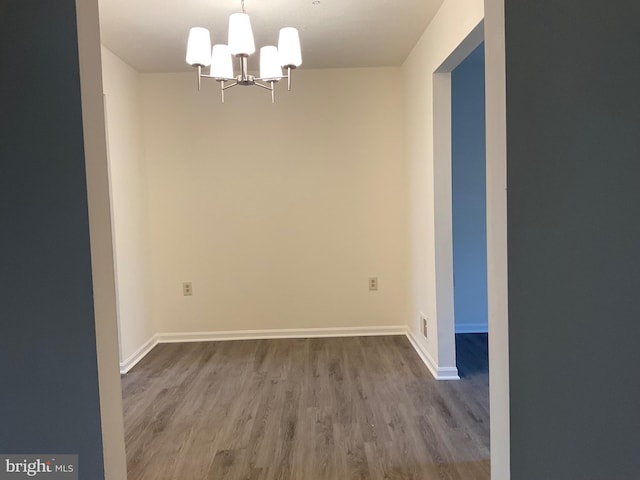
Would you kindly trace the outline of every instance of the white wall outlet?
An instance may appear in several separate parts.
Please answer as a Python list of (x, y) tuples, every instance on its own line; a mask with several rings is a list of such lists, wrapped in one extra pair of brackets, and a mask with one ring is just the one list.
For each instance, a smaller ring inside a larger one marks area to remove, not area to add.
[(182, 287), (183, 285), (183, 296), (192, 296), (193, 294), (192, 282), (183, 282)]
[(370, 291), (374, 291), (378, 290), (378, 278), (376, 277), (369, 277), (368, 281), (369, 289)]
[(420, 313), (420, 324), (422, 331), (423, 336), (427, 339), (428, 339), (428, 323), (426, 315), (422, 313)]

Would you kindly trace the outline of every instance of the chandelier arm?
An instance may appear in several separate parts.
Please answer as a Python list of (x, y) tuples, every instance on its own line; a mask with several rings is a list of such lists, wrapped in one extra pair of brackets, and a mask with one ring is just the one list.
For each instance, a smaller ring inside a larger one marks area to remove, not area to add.
[(234, 83), (227, 85), (222, 84), (221, 88), (222, 90), (226, 90), (238, 85), (238, 83), (236, 80)]
[(270, 91), (273, 90), (273, 84), (271, 81), (271, 86), (264, 84), (256, 82), (254, 84), (262, 88)]
[(235, 80), (235, 77), (231, 78), (232, 77), (226, 78), (227, 77), (223, 78), (214, 76), (203, 74), (200, 76), (203, 78), (213, 79), (217, 81), (226, 81)]
[(225, 85), (225, 79), (217, 79), (220, 83), (221, 103), (224, 104), (225, 102), (225, 90), (226, 90), (235, 86), (239, 84), (236, 80), (233, 84)]
[(274, 80), (270, 80), (268, 85), (263, 84), (255, 81), (254, 85), (258, 86), (271, 92), (271, 97), (272, 103), (275, 103), (275, 90), (274, 85), (275, 81)]

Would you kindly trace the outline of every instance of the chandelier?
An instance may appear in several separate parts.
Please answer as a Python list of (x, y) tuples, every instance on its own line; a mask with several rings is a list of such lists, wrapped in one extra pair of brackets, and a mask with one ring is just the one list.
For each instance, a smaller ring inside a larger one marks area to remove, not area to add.
[[(257, 86), (270, 91), (272, 103), (276, 102), (274, 85), (286, 77), (289, 91), (291, 90), (291, 71), (302, 64), (298, 30), (291, 27), (282, 28), (279, 33), (278, 46), (265, 46), (260, 49), (260, 73), (258, 78), (248, 73), (248, 57), (255, 52), (255, 43), (249, 17), (246, 13), (243, 0), (241, 0), (242, 12), (231, 14), (229, 18), (228, 45), (218, 44), (211, 46), (211, 36), (208, 29), (200, 27), (190, 28), (187, 47), (186, 62), (197, 69), (198, 81), (198, 90), (200, 90), (202, 78), (211, 78), (220, 83), (221, 100), (224, 104), (224, 91), (237, 85), (248, 86)], [(240, 70), (238, 75), (234, 74), (232, 57), (237, 58)], [(202, 69), (210, 65), (210, 75), (203, 74)], [(286, 69), (286, 74), (283, 74), (282, 68)]]

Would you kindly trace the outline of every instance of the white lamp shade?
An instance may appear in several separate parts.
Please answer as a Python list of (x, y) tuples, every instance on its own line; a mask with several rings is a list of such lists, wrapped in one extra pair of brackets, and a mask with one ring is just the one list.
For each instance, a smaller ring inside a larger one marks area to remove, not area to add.
[(247, 14), (241, 13), (235, 13), (229, 16), (229, 23), (228, 44), (232, 55), (252, 55), (255, 51), (255, 46), (254, 39), (249, 17)]
[(200, 27), (192, 27), (189, 33), (186, 58), (186, 62), (192, 66), (209, 66), (211, 59), (211, 45), (210, 34), (207, 29)]
[(282, 76), (282, 70), (280, 64), (277, 47), (273, 46), (265, 46), (260, 49), (260, 78), (268, 81), (272, 80), (273, 81), (279, 80)]
[(229, 47), (227, 45), (217, 44), (213, 46), (211, 57), (211, 61), (210, 76), (216, 79), (230, 79), (234, 78), (233, 72), (232, 59)]
[(301, 55), (301, 50), (298, 29), (290, 27), (285, 27), (280, 30), (279, 36), (278, 49), (280, 60), (280, 65), (284, 67), (292, 66), (296, 67), (300, 66), (302, 62)]

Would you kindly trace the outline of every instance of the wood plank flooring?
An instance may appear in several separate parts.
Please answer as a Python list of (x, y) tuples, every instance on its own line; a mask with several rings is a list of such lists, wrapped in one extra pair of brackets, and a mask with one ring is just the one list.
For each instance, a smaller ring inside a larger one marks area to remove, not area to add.
[(410, 479), (489, 480), (489, 419), (487, 354), (487, 335), (459, 335), (456, 340), (462, 381), (436, 382), (403, 336), (234, 341), (159, 345), (122, 380), (129, 480), (256, 480), (289, 479), (293, 480)]

